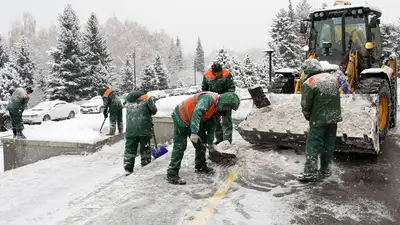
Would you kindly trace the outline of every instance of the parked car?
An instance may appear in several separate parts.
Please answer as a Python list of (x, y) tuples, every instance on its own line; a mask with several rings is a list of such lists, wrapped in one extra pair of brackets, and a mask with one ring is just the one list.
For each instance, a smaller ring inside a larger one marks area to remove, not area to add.
[(185, 93), (185, 88), (175, 88), (177, 89), (173, 89), (170, 95), (173, 96), (177, 96), (184, 95)]
[(3, 131), (11, 130), (12, 128), (12, 126), (11, 119), (7, 110), (6, 109), (8, 102), (6, 101), (0, 101), (0, 132), (5, 132)]
[(201, 92), (201, 86), (191, 86), (186, 92), (186, 94), (195, 94)]
[(81, 113), (85, 114), (90, 113), (101, 113), (104, 111), (104, 107), (102, 97), (100, 96), (96, 96), (85, 102), (80, 106), (81, 108)]
[(57, 100), (52, 101), (48, 101), (42, 102), (30, 109), (24, 111), (23, 116), (23, 122), (30, 124), (41, 123), (44, 121), (56, 120), (69, 119), (74, 118), (76, 114), (80, 113), (80, 109), (79, 105), (74, 104), (63, 101)]
[(151, 91), (146, 94), (149, 95), (149, 96), (154, 98), (156, 100), (163, 98), (169, 97), (169, 95), (165, 92), (167, 91), (161, 90), (154, 90), (156, 91)]

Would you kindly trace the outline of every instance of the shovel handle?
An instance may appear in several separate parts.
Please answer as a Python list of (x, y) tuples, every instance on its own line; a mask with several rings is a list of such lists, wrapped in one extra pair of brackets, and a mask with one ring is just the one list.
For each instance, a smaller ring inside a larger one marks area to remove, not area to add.
[(102, 129), (107, 118), (104, 118), (104, 119), (100, 128), (100, 134), (102, 131)]
[(152, 124), (152, 131), (154, 143), (156, 149), (158, 152), (157, 140), (156, 142), (156, 137), (154, 129), (154, 124)]

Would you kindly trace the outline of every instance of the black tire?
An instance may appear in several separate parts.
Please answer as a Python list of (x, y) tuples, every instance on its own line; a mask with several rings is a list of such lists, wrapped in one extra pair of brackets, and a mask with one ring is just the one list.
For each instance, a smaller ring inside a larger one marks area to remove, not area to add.
[[(390, 89), (389, 85), (386, 79), (381, 78), (371, 77), (372, 78), (368, 78), (361, 80), (360, 81), (358, 87), (357, 93), (364, 94), (378, 94), (378, 98), (379, 100), (382, 96), (386, 96), (388, 100), (388, 107), (387, 111), (388, 113), (387, 118), (386, 125), (384, 130), (379, 130), (379, 128), (378, 127), (379, 133), (380, 143), (382, 143), (386, 137), (389, 129), (389, 122), (391, 121), (392, 101)], [(379, 111), (379, 102), (378, 102), (377, 106)]]
[(70, 119), (75, 118), (75, 112), (73, 111), (71, 111), (68, 116), (67, 119)]
[(391, 98), (392, 106), (391, 115), (391, 119), (389, 123), (389, 128), (393, 128), (397, 127), (397, 109), (398, 105), (397, 88), (397, 77), (393, 76), (392, 78), (391, 85)]
[(280, 75), (272, 82), (271, 87), (271, 92), (274, 93), (282, 93), (289, 94), (294, 93), (294, 89), (291, 87), (295, 84), (291, 84), (291, 79), (287, 76)]
[(43, 122), (47, 121), (51, 121), (51, 119), (50, 115), (45, 115), (43, 118)]
[(12, 122), (10, 117), (8, 117), (4, 119), (3, 124), (4, 127), (7, 131), (12, 129)]

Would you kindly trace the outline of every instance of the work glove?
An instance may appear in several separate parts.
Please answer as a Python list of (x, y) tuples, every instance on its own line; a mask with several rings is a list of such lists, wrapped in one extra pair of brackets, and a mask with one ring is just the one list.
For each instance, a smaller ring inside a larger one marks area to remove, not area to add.
[(190, 135), (190, 140), (194, 143), (198, 143), (200, 139), (200, 138), (197, 134), (193, 133)]

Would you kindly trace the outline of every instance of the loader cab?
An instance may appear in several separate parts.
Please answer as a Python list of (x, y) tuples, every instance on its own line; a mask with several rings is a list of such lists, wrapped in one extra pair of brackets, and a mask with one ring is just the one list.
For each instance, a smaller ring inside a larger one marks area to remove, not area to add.
[[(309, 53), (316, 53), (318, 59), (322, 61), (328, 61), (332, 64), (341, 65), (344, 58), (351, 50), (357, 50), (361, 57), (369, 64), (379, 60), (382, 52), (381, 41), (380, 26), (379, 28), (381, 13), (379, 10), (364, 6), (336, 5), (334, 7), (322, 10), (316, 11), (310, 14), (309, 21), (311, 25), (309, 36)], [(304, 25), (302, 25), (301, 30), (304, 30)]]

